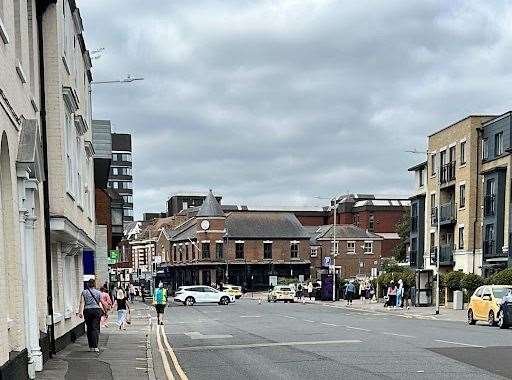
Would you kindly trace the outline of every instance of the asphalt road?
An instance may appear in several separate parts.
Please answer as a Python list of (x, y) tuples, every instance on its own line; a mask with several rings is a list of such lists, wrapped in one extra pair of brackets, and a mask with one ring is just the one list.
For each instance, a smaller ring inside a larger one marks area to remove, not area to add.
[[(202, 305), (187, 307), (176, 305), (167, 308), (164, 331), (180, 365), (190, 380), (201, 379), (373, 379), (485, 379), (512, 378), (512, 329), (501, 330), (483, 325), (469, 326), (460, 322), (454, 322), (403, 318), (398, 316), (311, 304), (258, 303), (253, 300), (241, 300), (228, 306)], [(156, 378), (165, 378), (159, 371)], [(173, 367), (176, 378), (180, 378)]]

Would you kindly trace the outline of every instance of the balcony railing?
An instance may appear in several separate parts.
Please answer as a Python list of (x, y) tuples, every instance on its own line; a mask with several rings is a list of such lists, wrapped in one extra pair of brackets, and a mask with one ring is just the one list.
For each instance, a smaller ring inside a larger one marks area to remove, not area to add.
[(441, 184), (447, 183), (455, 180), (455, 169), (456, 165), (455, 161), (452, 161), (441, 166), (441, 175), (440, 180)]
[(417, 267), (417, 251), (413, 250), (412, 249), (409, 253), (410, 258), (409, 259), (409, 263), (411, 267)]
[(431, 225), (433, 225), (437, 224), (437, 207), (432, 207), (431, 210)]
[(490, 257), (494, 257), (495, 255), (495, 242), (492, 240), (488, 240), (483, 242), (483, 254), (484, 258)]
[(496, 200), (496, 196), (494, 195), (486, 195), (484, 199), (484, 215), (487, 216), (492, 216), (495, 214)]
[[(444, 265), (453, 263), (453, 246), (451, 245), (442, 245), (440, 248), (440, 252), (439, 256), (440, 260), (440, 265)], [(437, 251), (437, 247), (431, 247), (430, 253), (431, 255), (431, 265), (436, 264), (437, 257), (436, 253)]]
[(454, 203), (450, 202), (451, 203), (442, 204), (440, 207), (441, 212), (440, 215), (440, 222), (442, 223), (455, 221), (456, 219), (456, 208)]

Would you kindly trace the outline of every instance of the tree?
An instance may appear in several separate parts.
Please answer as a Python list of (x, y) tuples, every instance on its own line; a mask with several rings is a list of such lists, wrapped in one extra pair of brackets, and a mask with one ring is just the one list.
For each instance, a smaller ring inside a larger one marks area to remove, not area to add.
[(464, 277), (465, 276), (463, 272), (459, 271), (453, 271), (446, 274), (444, 279), (446, 284), (446, 286), (450, 291), (462, 290), (461, 282)]
[(398, 222), (395, 226), (395, 232), (397, 232), (400, 238), (400, 240), (397, 245), (393, 249), (393, 255), (398, 262), (404, 262), (406, 258), (406, 248), (409, 243), (411, 226), (411, 217), (409, 211), (405, 211)]

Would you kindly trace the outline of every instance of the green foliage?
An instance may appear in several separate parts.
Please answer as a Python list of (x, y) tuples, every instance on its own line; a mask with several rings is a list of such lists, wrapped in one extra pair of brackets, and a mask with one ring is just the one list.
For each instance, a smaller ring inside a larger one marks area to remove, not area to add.
[(509, 269), (506, 269), (496, 273), (490, 277), (486, 280), (486, 283), (492, 285), (512, 285), (512, 268), (507, 268)]
[(411, 218), (409, 210), (404, 211), (399, 221), (395, 226), (395, 232), (397, 232), (400, 238), (399, 242), (393, 249), (393, 255), (395, 259), (399, 262), (404, 262), (406, 258), (406, 248), (410, 238), (411, 222)]
[(464, 273), (460, 271), (455, 271), (447, 273), (444, 277), (444, 280), (447, 288), (452, 291), (461, 290), (462, 290), (461, 283), (461, 281), (464, 277)]
[(411, 287), (415, 285), (415, 273), (407, 267), (399, 267), (398, 266), (399, 270), (394, 272), (387, 272), (380, 275), (377, 279), (380, 286), (385, 285), (389, 285), (393, 280), (396, 285), (398, 282), (398, 280), (402, 279), (406, 287)]
[(278, 277), (278, 284), (281, 285), (289, 285), (297, 282), (297, 279), (292, 277)]
[(461, 288), (466, 290), (468, 294), (473, 294), (474, 291), (479, 287), (483, 285), (484, 285), (484, 280), (481, 276), (474, 274), (469, 273), (471, 274), (465, 274), (460, 283), (461, 287)]

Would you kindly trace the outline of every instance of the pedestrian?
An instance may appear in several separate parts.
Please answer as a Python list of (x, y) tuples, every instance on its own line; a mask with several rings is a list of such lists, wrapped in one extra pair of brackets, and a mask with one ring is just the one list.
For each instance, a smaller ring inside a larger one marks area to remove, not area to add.
[(410, 309), (411, 292), (411, 288), (406, 284), (404, 284), (403, 301), (402, 303), (405, 308)]
[(133, 284), (131, 283), (130, 282), (129, 289), (130, 300), (133, 304), (134, 301), (135, 295), (135, 288)]
[(130, 311), (130, 307), (128, 302), (128, 297), (124, 290), (120, 288), (117, 292), (116, 296), (116, 300), (113, 307), (117, 307), (117, 324), (120, 330), (126, 330), (127, 315)]
[(299, 300), (302, 300), (303, 294), (303, 289), (302, 284), (299, 283), (297, 289), (297, 293), (296, 295)]
[(356, 289), (354, 284), (352, 280), (346, 285), (345, 291), (345, 295), (347, 302), (347, 306), (352, 305), (353, 296), (354, 296)]
[(103, 306), (104, 312), (101, 318), (101, 327), (108, 327), (108, 321), (109, 313), (112, 307), (112, 301), (106, 287), (103, 287), (100, 289), (101, 295), (100, 299)]
[(164, 290), (163, 284), (164, 283), (160, 282), (158, 287), (154, 292), (153, 298), (153, 302), (155, 306), (157, 314), (157, 321), (159, 325), (164, 325), (163, 321), (164, 313), (167, 302), (167, 292), (165, 288)]
[(370, 302), (374, 300), (375, 296), (375, 290), (373, 284), (370, 284)]
[(394, 308), (396, 308), (396, 287), (393, 280), (391, 280), (390, 284), (387, 290), (388, 300), (388, 307), (389, 309)]
[(308, 291), (309, 300), (311, 300), (313, 295), (313, 285), (311, 281), (310, 281), (307, 286), (307, 293)]
[(508, 289), (508, 292), (501, 300), (500, 308), (502, 313), (502, 318), (504, 318), (508, 317), (509, 309), (512, 305), (512, 289)]
[(87, 284), (89, 286), (81, 292), (78, 315), (79, 318), (84, 318), (86, 324), (88, 344), (90, 351), (99, 352), (98, 344), (100, 332), (100, 324), (101, 316), (105, 311), (101, 302), (101, 293), (95, 287), (95, 279), (90, 279)]
[(398, 284), (398, 286), (396, 292), (396, 305), (394, 305), (398, 308), (403, 308), (402, 303), (404, 288), (402, 279), (399, 279)]

